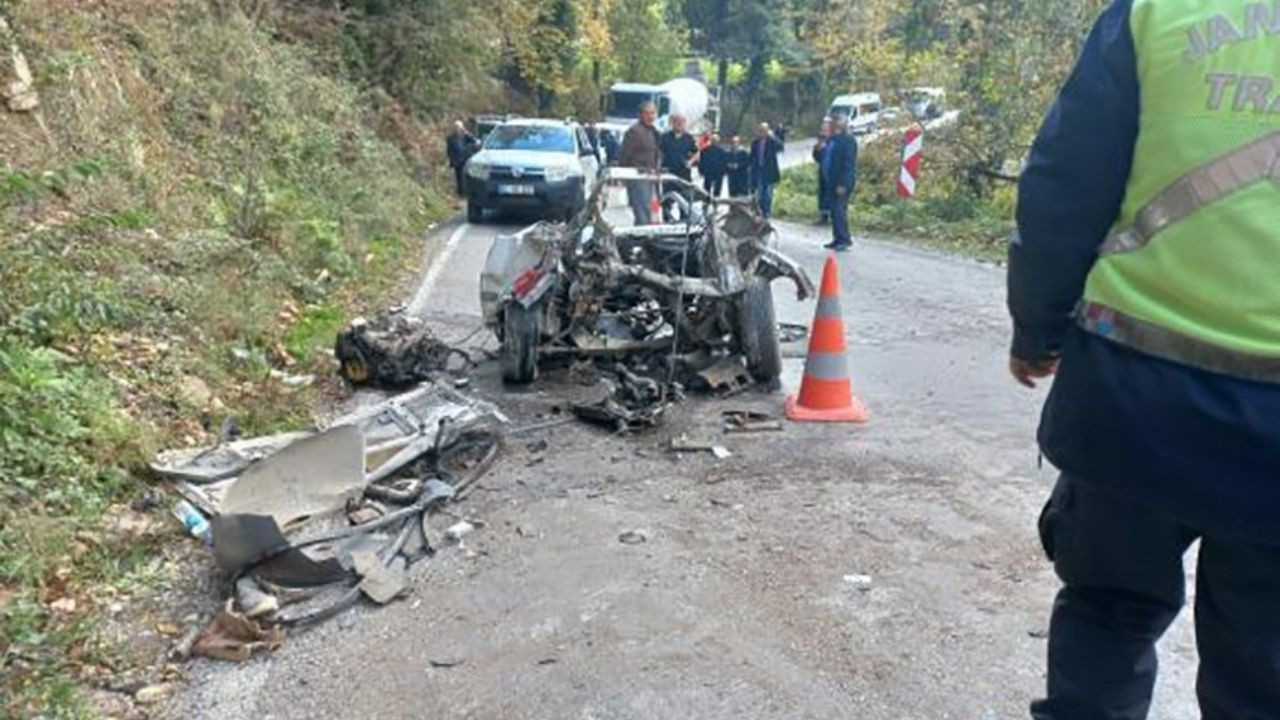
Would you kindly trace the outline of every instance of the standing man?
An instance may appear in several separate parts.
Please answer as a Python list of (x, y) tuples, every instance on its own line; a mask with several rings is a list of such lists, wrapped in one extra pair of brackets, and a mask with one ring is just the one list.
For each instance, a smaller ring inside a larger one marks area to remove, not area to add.
[(831, 133), (832, 119), (828, 117), (823, 119), (818, 137), (812, 150), (812, 157), (817, 168), (818, 184), (818, 198), (819, 218), (816, 224), (825, 225), (830, 221), (830, 192), (825, 179), (826, 175), (825, 166), (826, 150)]
[[(693, 165), (697, 164), (699, 152), (697, 141), (693, 136), (686, 132), (686, 122), (684, 117), (674, 113), (670, 118), (670, 130), (661, 136), (659, 145), (662, 159), (662, 167), (665, 172), (691, 182)], [(671, 204), (663, 200), (663, 219), (668, 222), (672, 221)]]
[(726, 163), (726, 171), (729, 188), (729, 194), (731, 198), (741, 198), (750, 194), (751, 167), (751, 153), (742, 146), (741, 137), (735, 134), (731, 138)]
[(446, 151), (448, 162), (454, 173), (456, 192), (459, 196), (465, 195), (464, 180), (464, 168), (466, 163), (479, 143), (467, 130), (462, 121), (455, 121), (452, 132), (446, 137)]
[(700, 156), (699, 167), (703, 177), (704, 188), (708, 194), (715, 198), (719, 198), (722, 194), (726, 172), (728, 171), (729, 153), (721, 144), (721, 139), (718, 133), (712, 133), (707, 147)]
[(598, 132), (605, 157), (604, 158), (608, 165), (613, 165), (617, 164), (620, 150), (620, 146), (617, 138), (613, 130), (606, 128), (599, 128)]
[(1116, 0), (1102, 15), (1034, 144), (1020, 182), (1017, 233), (1010, 246), (1009, 304), (1015, 326), (1009, 369), (1023, 386), (1056, 374), (1038, 432), (1042, 452), (1063, 472), (1039, 522), (1042, 541), (1064, 585), (1054, 606), (1048, 650), (1047, 697), (1032, 706), (1037, 720), (1092, 718), (1138, 720), (1147, 716), (1157, 669), (1156, 643), (1185, 605), (1184, 552), (1199, 539), (1195, 618), (1201, 664), (1196, 692), (1206, 720), (1280, 718), (1280, 338), (1280, 193), (1272, 180), (1280, 139), (1280, 115), (1267, 113), (1267, 91), (1280, 63), (1280, 38), (1265, 32), (1205, 40), (1205, 29), (1252, 27), (1260, 4), (1187, 0)]
[(840, 116), (833, 123), (831, 136), (824, 151), (824, 158), (821, 168), (826, 184), (830, 189), (830, 209), (832, 221), (833, 241), (824, 247), (836, 251), (844, 251), (853, 246), (848, 224), (849, 204), (855, 188), (857, 177), (858, 144), (856, 139), (848, 132), (848, 120)]
[(774, 186), (781, 180), (781, 175), (778, 157), (784, 148), (783, 144), (775, 137), (767, 123), (762, 123), (758, 127), (756, 137), (752, 144), (750, 155), (750, 165), (753, 185), (757, 195), (757, 204), (765, 219), (771, 217)]
[[(651, 101), (640, 105), (640, 118), (625, 132), (619, 155), (619, 165), (657, 175), (660, 168), (659, 135), (656, 126), (657, 108)], [(653, 222), (651, 203), (655, 197), (657, 178), (653, 180), (636, 180), (627, 182), (627, 194), (635, 225), (647, 225)]]

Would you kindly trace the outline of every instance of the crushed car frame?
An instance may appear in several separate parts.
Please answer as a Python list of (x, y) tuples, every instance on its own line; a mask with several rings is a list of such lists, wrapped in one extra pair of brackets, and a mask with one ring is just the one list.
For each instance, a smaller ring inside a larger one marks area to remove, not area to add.
[[(490, 251), (481, 280), (481, 302), (486, 323), (502, 341), (503, 378), (509, 383), (525, 384), (536, 378), (540, 359), (556, 356), (593, 357), (663, 352), (682, 357), (740, 355), (754, 380), (774, 387), (781, 372), (781, 357), (771, 283), (782, 276), (793, 281), (801, 301), (815, 294), (812, 281), (794, 261), (768, 246), (774, 230), (748, 199), (714, 199), (697, 186), (673, 175), (659, 175), (626, 168), (605, 169), (585, 209), (567, 224), (538, 223), (514, 234), (499, 236)], [(683, 217), (679, 223), (617, 227), (605, 217), (612, 189), (638, 182), (653, 183)]]

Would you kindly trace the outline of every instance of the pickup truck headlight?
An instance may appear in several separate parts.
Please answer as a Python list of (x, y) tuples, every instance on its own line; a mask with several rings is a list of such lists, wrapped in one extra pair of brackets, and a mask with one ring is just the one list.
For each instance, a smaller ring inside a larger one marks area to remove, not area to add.
[(490, 166), (486, 164), (475, 162), (471, 162), (466, 165), (466, 171), (468, 176), (474, 179), (481, 180), (488, 180), (490, 172)]
[(576, 168), (569, 166), (551, 166), (546, 169), (546, 181), (554, 183), (563, 182), (573, 177), (581, 176), (581, 172)]

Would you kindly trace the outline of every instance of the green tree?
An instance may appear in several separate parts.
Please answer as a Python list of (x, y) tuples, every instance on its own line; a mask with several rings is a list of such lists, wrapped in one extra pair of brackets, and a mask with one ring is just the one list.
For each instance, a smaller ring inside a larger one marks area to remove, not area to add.
[(686, 46), (684, 29), (669, 22), (666, 2), (662, 0), (614, 0), (609, 22), (614, 41), (614, 75), (621, 80), (635, 82), (662, 82), (670, 78)]
[(504, 35), (503, 42), (509, 58), (506, 75), (507, 81), (532, 96), (541, 115), (552, 111), (558, 98), (568, 94), (573, 88), (574, 72), (580, 56), (578, 14), (578, 8), (574, 0), (528, 0), (520, 3), (503, 3), (500, 10), (496, 9)]
[(683, 0), (682, 11), (690, 32), (690, 42), (693, 49), (715, 60), (717, 67), (717, 82), (723, 97), (727, 84), (729, 63), (742, 62), (748, 64), (747, 81), (744, 90), (743, 108), (748, 107), (763, 84), (768, 63), (777, 55), (788, 39), (786, 19), (791, 15), (787, 0)]
[(350, 72), (370, 83), (381, 87), (421, 117), (440, 116), (455, 112), (454, 99), (489, 83), (496, 58), (491, 42), (495, 29), (487, 0), (337, 0), (346, 44), (344, 55)]

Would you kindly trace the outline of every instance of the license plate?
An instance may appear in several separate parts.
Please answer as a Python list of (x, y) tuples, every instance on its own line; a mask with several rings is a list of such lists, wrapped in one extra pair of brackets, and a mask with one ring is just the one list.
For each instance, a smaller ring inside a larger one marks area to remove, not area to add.
[(498, 185), (498, 193), (504, 195), (534, 195), (535, 193), (533, 185)]

